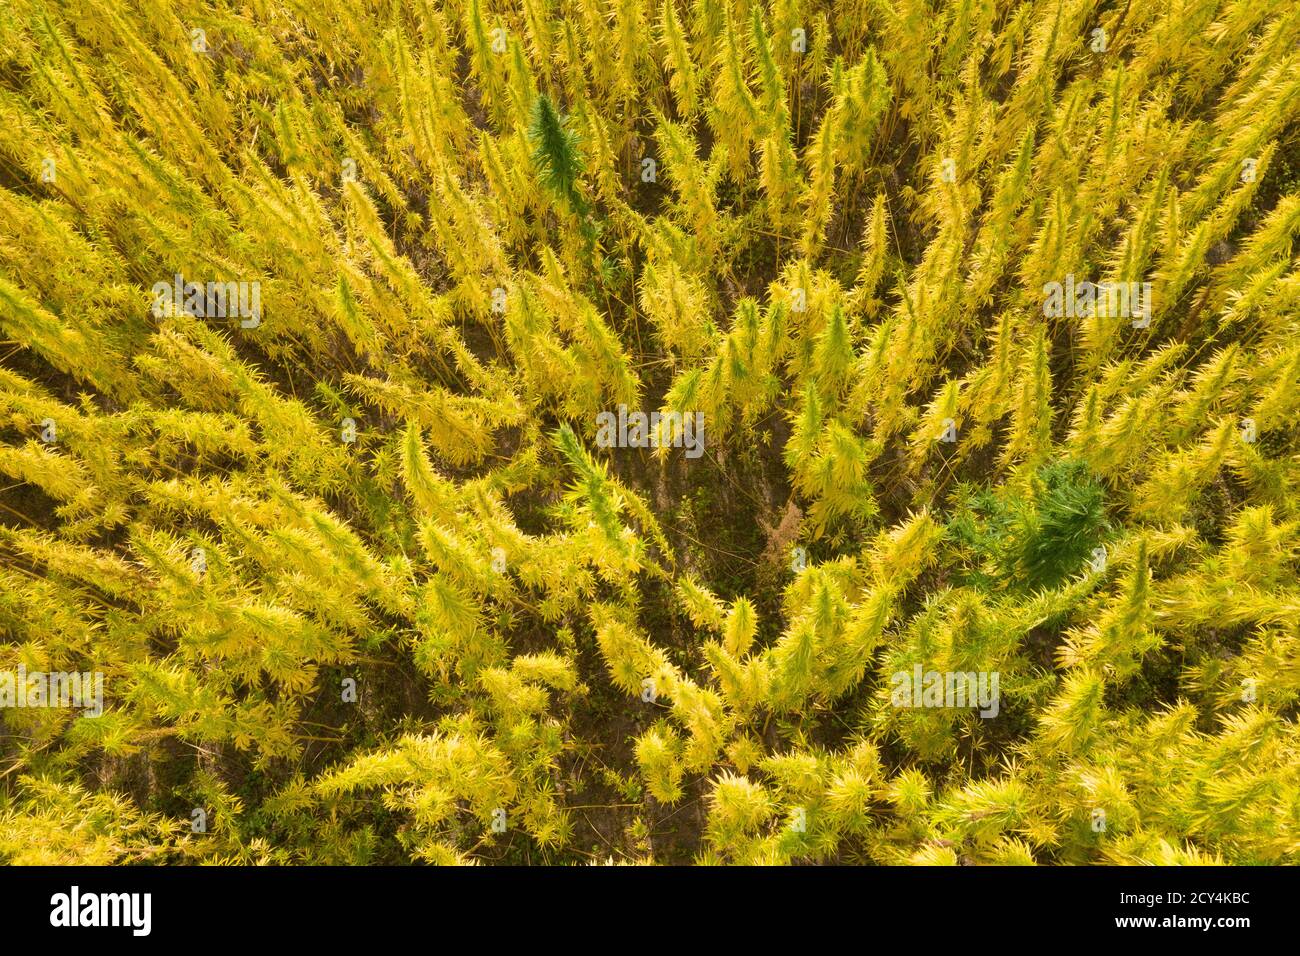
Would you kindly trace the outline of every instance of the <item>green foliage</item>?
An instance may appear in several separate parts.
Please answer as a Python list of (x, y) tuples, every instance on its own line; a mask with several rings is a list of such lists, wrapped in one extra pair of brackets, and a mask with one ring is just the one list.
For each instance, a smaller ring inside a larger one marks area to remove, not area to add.
[(1103, 546), (1110, 529), (1104, 506), (1105, 489), (1089, 472), (1085, 462), (1065, 459), (1044, 465), (1021, 483), (980, 491), (960, 490), (955, 493), (956, 507), (950, 529), (955, 545), (971, 550), (975, 561), (996, 571), (992, 577), (1003, 585), (1029, 592), (1055, 587), (1084, 570), (1095, 549)]
[(576, 188), (579, 176), (584, 172), (584, 163), (577, 132), (566, 117), (561, 115), (546, 95), (542, 94), (534, 100), (527, 134), (533, 147), (532, 158), (542, 183), (575, 212), (581, 212), (583, 208), (582, 200)]

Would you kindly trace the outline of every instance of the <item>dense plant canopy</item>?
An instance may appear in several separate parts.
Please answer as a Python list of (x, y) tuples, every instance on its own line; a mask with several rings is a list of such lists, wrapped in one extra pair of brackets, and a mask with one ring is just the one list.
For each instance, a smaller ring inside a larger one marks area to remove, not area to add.
[[(20, 0), (0, 5), (0, 673), (0, 859), (15, 863), (1185, 863), (1280, 863), (1300, 860), (1300, 267), (1300, 17), (1292, 0)], [(99, 704), (55, 705), (52, 674), (102, 676)]]

